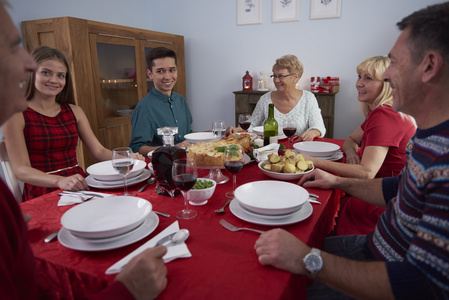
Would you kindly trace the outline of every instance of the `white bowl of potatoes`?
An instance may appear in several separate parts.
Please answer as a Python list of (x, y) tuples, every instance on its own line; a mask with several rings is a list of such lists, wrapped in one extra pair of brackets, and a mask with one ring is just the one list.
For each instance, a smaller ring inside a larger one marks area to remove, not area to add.
[(314, 167), (312, 161), (306, 161), (302, 155), (296, 153), (292, 150), (286, 150), (284, 155), (280, 156), (276, 154), (270, 154), (267, 160), (259, 162), (258, 166), (261, 171), (268, 176), (275, 179), (288, 181), (293, 180), (298, 180), (304, 175), (312, 171), (313, 171)]

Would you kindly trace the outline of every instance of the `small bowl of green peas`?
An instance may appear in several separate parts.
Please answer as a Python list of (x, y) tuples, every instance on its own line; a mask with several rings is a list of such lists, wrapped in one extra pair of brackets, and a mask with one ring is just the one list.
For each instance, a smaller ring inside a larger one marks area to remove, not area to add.
[(189, 195), (188, 196), (189, 202), (192, 206), (193, 205), (197, 206), (206, 204), (208, 201), (212, 196), (215, 190), (216, 184), (217, 183), (213, 180), (208, 178), (198, 178), (195, 184), (192, 189), (188, 191)]

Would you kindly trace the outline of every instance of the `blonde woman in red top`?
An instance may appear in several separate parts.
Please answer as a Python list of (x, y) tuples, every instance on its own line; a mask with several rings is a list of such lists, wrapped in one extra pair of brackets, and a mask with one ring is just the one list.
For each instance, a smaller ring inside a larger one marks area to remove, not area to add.
[[(307, 156), (314, 163), (315, 167), (346, 177), (371, 179), (377, 177), (389, 177), (396, 176), (405, 167), (406, 157), (406, 149), (408, 142), (417, 129), (411, 117), (394, 111), (391, 106), (393, 102), (392, 89), (389, 83), (382, 80), (382, 76), (390, 63), (390, 59), (386, 56), (376, 56), (367, 59), (357, 66), (358, 79), (356, 83), (359, 104), (366, 119), (345, 141), (343, 148), (346, 158), (346, 164)], [(337, 226), (337, 234), (367, 234), (373, 231), (378, 218), (385, 208), (372, 205), (352, 197), (347, 197), (342, 199)]]

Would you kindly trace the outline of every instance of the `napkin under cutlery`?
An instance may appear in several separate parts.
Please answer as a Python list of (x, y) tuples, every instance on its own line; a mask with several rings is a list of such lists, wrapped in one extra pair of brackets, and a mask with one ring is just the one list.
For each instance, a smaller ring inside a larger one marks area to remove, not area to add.
[(112, 194), (102, 193), (89, 191), (85, 194), (81, 191), (82, 192), (64, 193), (66, 192), (61, 193), (61, 197), (59, 201), (58, 202), (58, 206), (64, 206), (76, 204), (84, 202), (85, 200), (103, 198), (111, 196), (113, 196)]
[(277, 155), (280, 145), (277, 143), (273, 143), (266, 146), (258, 148), (253, 150), (253, 155), (257, 162), (263, 161), (268, 159), (268, 155), (271, 154), (276, 153)]
[[(168, 235), (180, 230), (178, 221), (175, 221), (169, 226), (157, 235), (147, 242), (129, 254), (106, 270), (105, 274), (114, 274), (119, 273), (122, 268), (135, 256), (147, 249), (155, 246), (158, 241), (162, 238)], [(167, 247), (167, 252), (163, 258), (164, 262), (167, 263), (175, 259), (180, 258), (187, 258), (192, 256), (188, 248), (185, 243), (180, 243)]]

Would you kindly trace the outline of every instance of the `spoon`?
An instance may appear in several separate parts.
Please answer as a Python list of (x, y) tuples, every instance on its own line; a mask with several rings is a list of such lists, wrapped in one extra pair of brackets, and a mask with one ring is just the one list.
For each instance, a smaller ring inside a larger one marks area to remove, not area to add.
[(55, 232), (46, 237), (44, 240), (45, 243), (49, 243), (50, 242), (58, 235), (59, 231), (59, 230)]
[[(182, 229), (174, 233), (168, 235), (158, 241), (154, 247), (161, 245), (163, 245), (166, 247), (180, 243), (184, 242), (189, 236), (189, 231), (186, 229)], [(120, 269), (120, 271), (124, 268), (124, 264)]]
[[(181, 229), (174, 234), (168, 236), (168, 240), (166, 239), (167, 237), (160, 240), (155, 244), (157, 245), (164, 245), (167, 247), (175, 244), (184, 242), (189, 236), (189, 231), (186, 229)], [(168, 241), (170, 242), (168, 244), (164, 244)]]
[(138, 192), (142, 192), (148, 185), (155, 183), (156, 179), (155, 177), (150, 177), (147, 182), (143, 187), (138, 190)]

